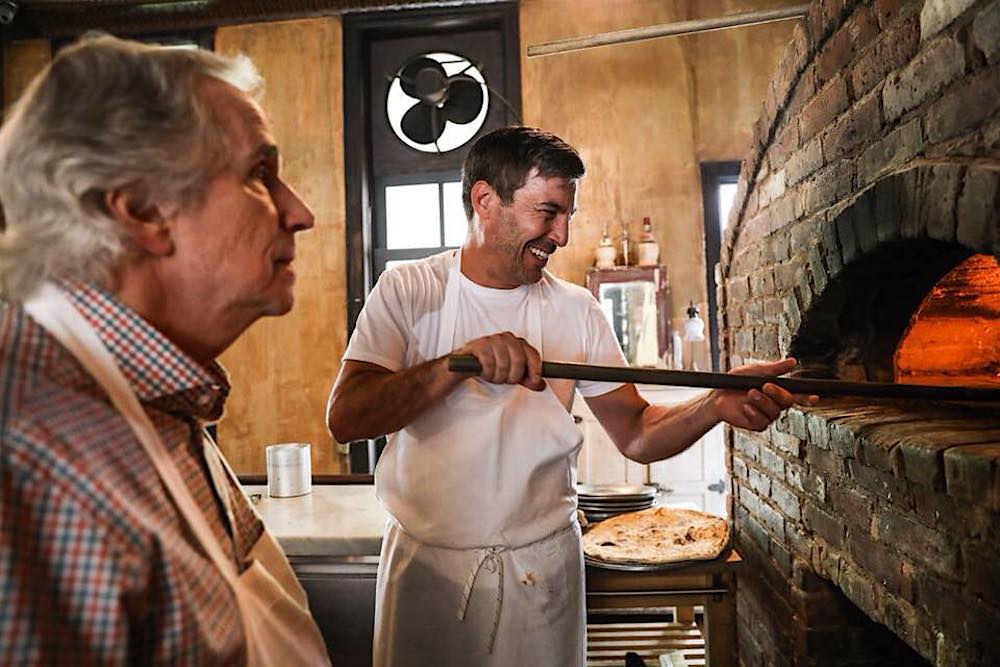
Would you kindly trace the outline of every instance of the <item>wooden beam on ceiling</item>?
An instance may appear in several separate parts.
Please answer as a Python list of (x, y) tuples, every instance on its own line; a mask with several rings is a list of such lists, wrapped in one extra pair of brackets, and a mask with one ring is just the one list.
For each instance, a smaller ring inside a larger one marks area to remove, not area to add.
[(14, 2), (18, 10), (11, 24), (3, 26), (4, 39), (43, 38), (71, 38), (90, 30), (101, 30), (117, 34), (165, 33), (203, 30), (223, 25), (378, 11), (398, 11), (421, 8), (495, 4), (495, 0), (162, 0), (93, 0), (89, 1), (51, 0), (19, 0)]

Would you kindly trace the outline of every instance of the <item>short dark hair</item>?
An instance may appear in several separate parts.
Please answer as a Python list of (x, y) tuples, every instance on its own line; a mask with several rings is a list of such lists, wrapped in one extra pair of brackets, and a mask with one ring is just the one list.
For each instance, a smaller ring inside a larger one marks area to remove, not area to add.
[(515, 191), (523, 186), (532, 170), (537, 168), (539, 175), (547, 178), (554, 177), (577, 179), (584, 175), (585, 167), (579, 154), (574, 148), (555, 135), (536, 128), (515, 126), (496, 129), (480, 137), (472, 147), (463, 164), (462, 198), (467, 219), (471, 221), (474, 215), (471, 199), (471, 187), (477, 181), (482, 180), (490, 184), (505, 205), (512, 203)]

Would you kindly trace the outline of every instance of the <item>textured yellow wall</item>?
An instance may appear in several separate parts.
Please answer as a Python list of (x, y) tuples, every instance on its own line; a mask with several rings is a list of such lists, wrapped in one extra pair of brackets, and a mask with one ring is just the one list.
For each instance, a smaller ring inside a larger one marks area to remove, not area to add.
[[(740, 159), (750, 141), (753, 125), (756, 121), (771, 77), (792, 34), (794, 20), (696, 34), (683, 38), (694, 72), (693, 103), (696, 110), (695, 144), (699, 161), (718, 161)], [(803, 0), (688, 0), (689, 19), (717, 17), (757, 10), (770, 9), (803, 4)]]
[(312, 443), (314, 472), (338, 472), (332, 441), (327, 431), (324, 416), (325, 401), (346, 343), (346, 278), (345, 271), (341, 27), (337, 18), (316, 19), (218, 28), (215, 40), (216, 51), (226, 54), (245, 53), (254, 61), (267, 83), (262, 103), (281, 151), (283, 174), (312, 208), (317, 220), (314, 229), (297, 237), (295, 309), (287, 316), (258, 321), (220, 359), (230, 373), (234, 388), (219, 428), (219, 441), (233, 467), (241, 473), (264, 472), (264, 445), (277, 442), (300, 441)]

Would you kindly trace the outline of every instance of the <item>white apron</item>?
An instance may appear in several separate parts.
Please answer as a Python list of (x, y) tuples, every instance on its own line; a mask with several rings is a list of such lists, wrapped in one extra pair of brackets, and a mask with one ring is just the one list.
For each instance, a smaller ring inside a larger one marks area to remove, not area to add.
[[(127, 381), (94, 330), (57, 287), (46, 283), (23, 305), (28, 314), (65, 346), (108, 393), (114, 405), (129, 423), (153, 463), (167, 491), (203, 549), (232, 588), (240, 613), (247, 645), (247, 663), (252, 667), (330, 665), (323, 639), (308, 609), (306, 596), (282, 551), (266, 528), (249, 553), (250, 566), (239, 574), (234, 562), (226, 556), (153, 426)], [(233, 474), (211, 442), (206, 440), (206, 460), (213, 482), (232, 524), (231, 502), (224, 476)], [(161, 518), (141, 517), (155, 532)]]
[[(584, 661), (583, 567), (579, 525), (576, 520), (573, 462), (583, 439), (570, 414), (549, 386), (539, 393), (517, 385), (497, 385), (471, 378), (435, 407), (396, 434), (383, 453), (375, 475), (377, 490), (391, 517), (383, 543), (377, 582), (374, 667), (435, 666), (581, 665)], [(450, 268), (440, 315), (436, 357), (452, 352), (459, 306), (461, 252), (457, 252)], [(542, 290), (537, 283), (530, 287), (527, 341), (542, 352)]]

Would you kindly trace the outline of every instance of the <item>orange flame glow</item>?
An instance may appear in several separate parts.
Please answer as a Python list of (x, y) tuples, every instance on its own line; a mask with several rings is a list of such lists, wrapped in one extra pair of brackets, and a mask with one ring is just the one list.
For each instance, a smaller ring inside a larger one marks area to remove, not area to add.
[(944, 276), (925, 298), (912, 318), (895, 354), (895, 374), (897, 382), (943, 385), (1000, 386), (1000, 265), (994, 256), (979, 254), (971, 257)]

